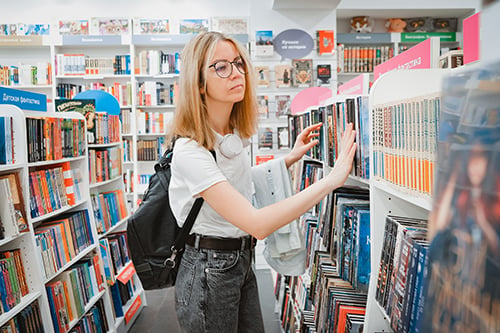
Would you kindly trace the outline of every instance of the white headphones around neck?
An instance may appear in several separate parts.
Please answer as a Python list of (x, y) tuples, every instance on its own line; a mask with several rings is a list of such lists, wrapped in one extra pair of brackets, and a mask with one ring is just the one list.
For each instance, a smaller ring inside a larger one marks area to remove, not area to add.
[(221, 153), (225, 158), (231, 159), (235, 157), (240, 154), (243, 148), (243, 144), (241, 139), (240, 139), (239, 135), (235, 134), (227, 134), (224, 136), (220, 136), (219, 147)]

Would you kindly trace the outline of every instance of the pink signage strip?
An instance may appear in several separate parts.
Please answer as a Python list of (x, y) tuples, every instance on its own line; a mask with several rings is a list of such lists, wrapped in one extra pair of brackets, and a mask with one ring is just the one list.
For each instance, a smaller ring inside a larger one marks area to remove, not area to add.
[(463, 57), (464, 65), (479, 60), (480, 56), (480, 13), (477, 13), (463, 20)]
[(374, 81), (378, 79), (382, 74), (389, 72), (393, 70), (402, 69), (420, 69), (431, 68), (432, 61), (431, 58), (431, 40), (430, 38), (416, 45), (402, 53), (375, 67), (374, 70)]
[(360, 95), (364, 93), (364, 82), (363, 75), (360, 75), (355, 78), (338, 87), (338, 94), (341, 95)]

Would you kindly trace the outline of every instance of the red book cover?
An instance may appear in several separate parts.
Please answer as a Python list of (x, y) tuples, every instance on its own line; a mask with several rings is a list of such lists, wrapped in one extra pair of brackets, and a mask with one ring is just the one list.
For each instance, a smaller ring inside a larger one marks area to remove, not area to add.
[(333, 54), (334, 50), (335, 43), (334, 42), (334, 31), (332, 30), (318, 30), (317, 32), (318, 44), (318, 52), (320, 55), (327, 54)]

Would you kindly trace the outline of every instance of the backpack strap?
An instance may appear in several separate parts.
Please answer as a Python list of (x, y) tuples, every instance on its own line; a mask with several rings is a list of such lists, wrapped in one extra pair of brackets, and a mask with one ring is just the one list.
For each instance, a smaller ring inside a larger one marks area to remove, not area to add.
[[(179, 233), (176, 239), (172, 248), (173, 254), (183, 250), (184, 248), (186, 239), (190, 232), (194, 224), (196, 218), (200, 210), (204, 200), (201, 196), (195, 200), (195, 201)], [(214, 150), (210, 151), (216, 162), (216, 154)]]

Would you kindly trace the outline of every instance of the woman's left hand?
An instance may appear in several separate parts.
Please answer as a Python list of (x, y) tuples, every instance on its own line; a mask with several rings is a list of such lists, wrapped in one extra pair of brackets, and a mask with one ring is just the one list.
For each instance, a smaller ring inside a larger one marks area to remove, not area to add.
[(319, 143), (319, 140), (314, 139), (320, 135), (318, 131), (321, 127), (323, 123), (319, 123), (306, 127), (297, 137), (294, 146), (291, 152), (285, 156), (285, 162), (288, 169), (293, 163), (294, 163), (303, 157), (303, 155), (313, 147)]

